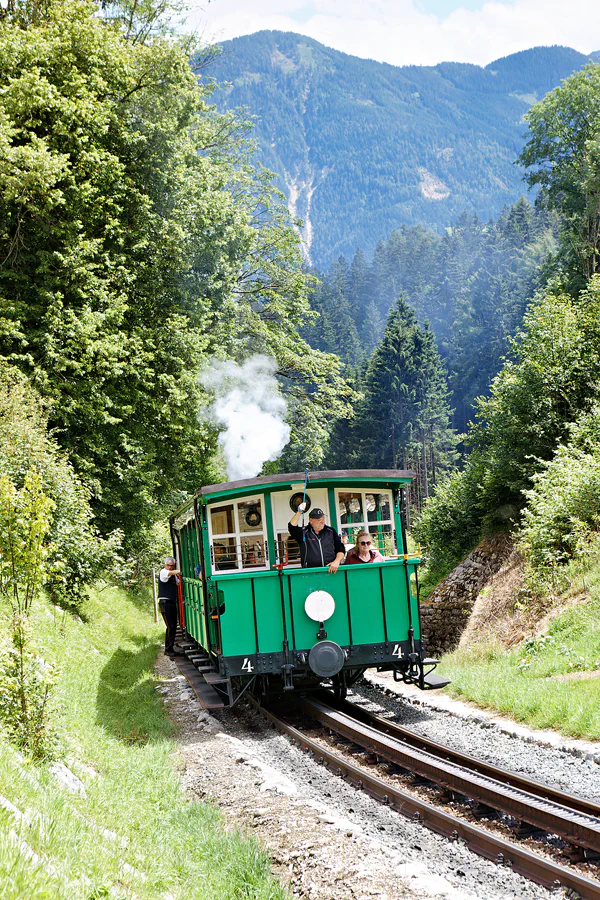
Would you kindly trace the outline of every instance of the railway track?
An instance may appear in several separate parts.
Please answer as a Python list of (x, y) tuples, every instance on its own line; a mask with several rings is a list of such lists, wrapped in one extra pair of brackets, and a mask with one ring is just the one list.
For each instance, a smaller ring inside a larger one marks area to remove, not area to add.
[[(582, 859), (595, 857), (600, 851), (600, 805), (555, 789), (454, 751), (346, 702), (337, 703), (305, 698), (301, 705), (303, 714), (352, 746), (370, 752), (379, 760), (422, 777), (454, 795), (467, 798), (485, 809), (494, 810), (509, 816), (511, 820), (559, 837), (573, 848), (578, 848)], [(586, 900), (600, 900), (600, 883), (460, 817), (451, 814), (355, 764), (345, 754), (308, 735), (276, 710), (256, 705), (271, 723), (337, 774), (408, 817), (453, 840), (461, 840), (473, 851), (548, 888), (563, 888)]]

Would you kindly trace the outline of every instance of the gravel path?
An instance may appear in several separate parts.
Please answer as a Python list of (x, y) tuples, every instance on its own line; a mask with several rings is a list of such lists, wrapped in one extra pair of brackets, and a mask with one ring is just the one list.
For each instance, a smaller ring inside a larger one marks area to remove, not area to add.
[[(556, 900), (564, 895), (550, 892), (469, 852), (462, 844), (447, 841), (371, 799), (330, 773), (278, 733), (267, 727), (258, 713), (246, 708), (210, 715), (202, 710), (173, 663), (163, 658), (158, 664), (163, 683), (157, 688), (164, 696), (171, 716), (179, 727), (180, 761), (183, 787), (191, 798), (208, 799), (220, 807), (231, 823), (256, 836), (272, 857), (275, 872), (295, 897), (305, 900), (401, 900), (408, 897), (423, 900)], [(378, 688), (366, 685), (350, 699), (362, 697), (363, 701), (405, 721), (412, 715), (410, 724), (434, 728), (435, 715), (386, 695)], [(439, 716), (439, 727), (447, 740), (449, 716)]]

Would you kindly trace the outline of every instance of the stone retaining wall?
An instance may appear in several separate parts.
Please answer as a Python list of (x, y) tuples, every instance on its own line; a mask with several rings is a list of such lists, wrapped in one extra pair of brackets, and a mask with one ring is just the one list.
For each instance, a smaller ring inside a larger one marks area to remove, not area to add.
[(429, 656), (437, 656), (456, 647), (468, 620), (477, 596), (487, 583), (499, 570), (510, 555), (513, 549), (510, 537), (506, 534), (500, 534), (485, 539), (449, 574), (421, 604), (421, 622), (426, 651)]

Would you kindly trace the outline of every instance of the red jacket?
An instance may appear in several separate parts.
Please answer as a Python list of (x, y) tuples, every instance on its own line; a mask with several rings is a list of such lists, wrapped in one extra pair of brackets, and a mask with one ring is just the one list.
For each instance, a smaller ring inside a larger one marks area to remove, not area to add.
[(362, 560), (354, 548), (347, 553), (347, 555), (344, 564), (359, 564), (378, 561), (384, 561), (384, 557), (376, 550), (371, 549), (369, 552), (370, 556), (370, 560)]

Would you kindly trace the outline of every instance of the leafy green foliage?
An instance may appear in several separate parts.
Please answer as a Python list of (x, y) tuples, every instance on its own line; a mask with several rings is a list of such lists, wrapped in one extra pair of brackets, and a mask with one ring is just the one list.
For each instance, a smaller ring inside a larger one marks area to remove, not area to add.
[(434, 560), (466, 552), (472, 547), (475, 536), (486, 530), (508, 527), (519, 518), (526, 499), (524, 491), (531, 489), (536, 473), (553, 457), (560, 443), (568, 437), (570, 425), (593, 407), (600, 395), (597, 374), (600, 361), (600, 279), (596, 276), (576, 300), (557, 284), (538, 296), (525, 316), (522, 330), (512, 344), (512, 355), (492, 384), (490, 397), (479, 402), (479, 422), (471, 430), (469, 438), (475, 449), (462, 471), (453, 475), (450, 480), (429, 502), (416, 528), (416, 534)]
[(360, 467), (416, 469), (417, 477), (414, 486), (414, 500), (418, 507), (422, 495), (427, 495), (431, 486), (452, 461), (455, 439), (449, 424), (450, 412), (447, 399), (448, 391), (444, 371), (431, 330), (418, 324), (415, 313), (401, 296), (390, 314), (381, 344), (374, 353), (358, 384), (365, 395), (356, 403), (355, 416), (342, 442), (339, 430), (334, 437), (331, 462), (342, 468), (352, 464)]
[(581, 71), (573, 75), (531, 108), (526, 117), (529, 127), (529, 138), (521, 154), (520, 162), (530, 169), (525, 176), (530, 185), (541, 185), (547, 196), (548, 202), (562, 214), (565, 255), (571, 266), (576, 262), (578, 272), (588, 279), (600, 269), (600, 64), (590, 64)]
[(0, 475), (0, 594), (11, 604), (13, 616), (27, 616), (34, 600), (38, 594), (45, 579), (45, 561), (47, 553), (45, 539), (50, 529), (54, 502), (44, 494), (41, 477), (32, 469), (26, 473), (22, 488), (16, 488), (5, 474)]
[(18, 370), (4, 365), (0, 367), (0, 471), (10, 487), (5, 489), (19, 492), (33, 472), (52, 506), (48, 535), (43, 547), (44, 560), (43, 567), (45, 587), (55, 601), (75, 607), (80, 603), (86, 587), (115, 559), (121, 543), (121, 536), (117, 531), (106, 539), (101, 539), (94, 526), (89, 491), (77, 477), (65, 453), (46, 429), (48, 414), (39, 397)]
[(497, 221), (485, 224), (464, 215), (441, 237), (421, 226), (393, 231), (388, 240), (380, 242), (369, 264), (360, 250), (349, 265), (341, 256), (314, 292), (312, 302), (317, 318), (302, 332), (313, 346), (339, 355), (346, 364), (356, 365), (370, 356), (382, 337), (386, 317), (401, 292), (422, 324), (429, 321), (447, 366), (454, 428), (463, 433), (472, 417), (475, 397), (486, 393), (509, 348), (509, 338), (516, 332), (531, 297), (545, 277), (545, 269), (556, 248), (557, 217), (542, 204), (534, 207), (523, 197), (513, 206), (504, 210)]
[(307, 293), (310, 280), (302, 271), (297, 237), (268, 173), (251, 168), (244, 150), (245, 126), (208, 106), (212, 85), (189, 67), (192, 43), (161, 34), (160, 20), (169, 3), (110, 3), (100, 17), (97, 4), (83, 0), (48, 0), (43, 15), (16, 15), (0, 21), (0, 64), (6, 81), (0, 104), (0, 254), (5, 261), (0, 276), (0, 353), (22, 369), (50, 403), (49, 421), (77, 472), (90, 488), (98, 525), (104, 534), (119, 528), (128, 544), (200, 482), (217, 480), (213, 462), (217, 433), (195, 415), (203, 400), (198, 375), (207, 355), (242, 357), (251, 352), (267, 352), (277, 359), (283, 384), (305, 419), (322, 419), (322, 411), (344, 412), (338, 362), (330, 356), (309, 353), (296, 331), (309, 313)]
[(0, 720), (3, 728), (13, 744), (34, 760), (48, 759), (55, 753), (58, 745), (58, 738), (53, 714), (56, 710), (56, 699), (54, 692), (59, 670), (44, 659), (36, 647), (29, 621), (22, 615), (13, 618), (8, 634), (0, 633)]
[(488, 510), (487, 503), (488, 499), (481, 489), (481, 474), (485, 467), (478, 452), (469, 455), (464, 469), (454, 471), (439, 479), (432, 497), (425, 503), (413, 525), (413, 537), (423, 545), (426, 568), (421, 583), (423, 597), (458, 564), (468, 551), (478, 544), (483, 535)]
[(35, 651), (31, 641), (29, 618), (33, 604), (45, 580), (46, 538), (50, 529), (54, 502), (44, 494), (41, 477), (31, 469), (26, 474), (21, 489), (16, 488), (5, 474), (0, 475), (0, 597), (9, 604), (12, 612), (8, 638), (0, 641), (0, 720), (18, 747), (26, 751), (34, 758), (43, 758), (54, 743), (47, 716), (50, 690), (54, 679), (54, 672)]
[(527, 503), (518, 535), (519, 539), (518, 548), (526, 558), (530, 585), (539, 593), (546, 586), (555, 591), (558, 585), (564, 586), (566, 575), (564, 564), (575, 556), (584, 556), (597, 539), (600, 525), (600, 408), (596, 405), (570, 428), (568, 440), (559, 446), (555, 454), (533, 477), (533, 488), (526, 492)]

